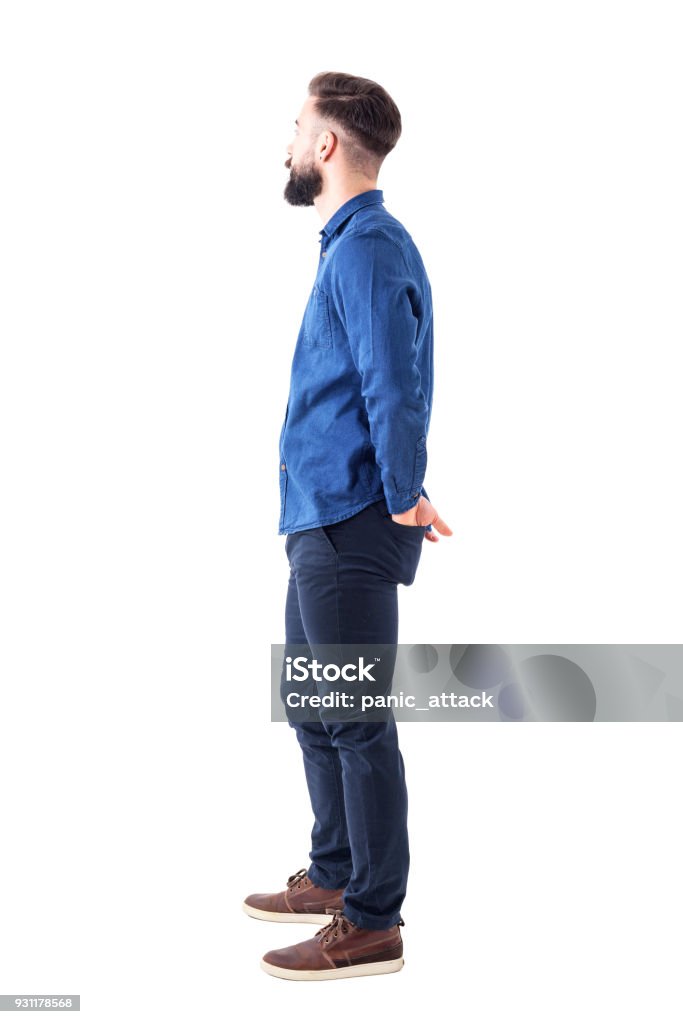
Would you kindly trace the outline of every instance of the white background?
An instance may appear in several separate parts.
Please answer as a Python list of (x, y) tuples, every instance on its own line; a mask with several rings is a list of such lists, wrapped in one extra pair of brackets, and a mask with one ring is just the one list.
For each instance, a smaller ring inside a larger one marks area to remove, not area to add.
[(283, 607), (288, 568), (278, 527), (278, 450), (293, 347), (317, 265), (319, 216), (284, 203), (286, 147), (312, 75), (338, 69), (379, 80), (402, 109), (404, 134), (379, 175), (386, 206), (414, 235), (430, 275), (434, 297), (436, 378), (426, 487), (455, 535), (425, 549), (415, 586), (400, 591), (403, 642), (676, 643), (681, 637), (680, 351), (682, 199), (680, 11), (675, 3), (275, 4), (246, 9), (205, 2), (5, 2), (0, 6), (0, 250), (1, 254), (0, 501), (0, 993), (81, 993), (86, 1021), (227, 1020), (240, 1000), (263, 1019), (341, 1021), (375, 1014), (401, 1022), (437, 1006), (464, 1021), (680, 1021), (680, 727), (673, 725), (403, 726), (413, 856), (404, 932), (406, 967), (399, 975), (333, 983), (333, 988), (280, 982), (259, 970), (261, 952), (309, 936), (311, 927), (258, 924), (239, 910), (244, 894), (275, 888), (307, 861), (311, 821), (299, 752), (290, 729), (269, 722), (269, 644), (284, 640)]

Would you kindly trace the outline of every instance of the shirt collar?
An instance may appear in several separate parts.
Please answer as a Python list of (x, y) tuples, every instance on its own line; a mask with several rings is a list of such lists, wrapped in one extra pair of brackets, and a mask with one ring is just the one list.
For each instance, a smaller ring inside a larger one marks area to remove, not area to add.
[(383, 189), (373, 189), (355, 195), (340, 206), (319, 232), (321, 242), (329, 239), (342, 224), (354, 213), (362, 207), (372, 204), (383, 203)]

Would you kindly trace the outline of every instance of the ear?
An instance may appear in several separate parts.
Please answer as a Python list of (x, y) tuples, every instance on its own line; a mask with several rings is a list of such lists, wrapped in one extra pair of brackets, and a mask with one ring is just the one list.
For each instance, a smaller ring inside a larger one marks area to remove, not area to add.
[(329, 158), (334, 152), (338, 144), (338, 139), (334, 132), (328, 129), (324, 130), (324, 151), (319, 155), (321, 160)]

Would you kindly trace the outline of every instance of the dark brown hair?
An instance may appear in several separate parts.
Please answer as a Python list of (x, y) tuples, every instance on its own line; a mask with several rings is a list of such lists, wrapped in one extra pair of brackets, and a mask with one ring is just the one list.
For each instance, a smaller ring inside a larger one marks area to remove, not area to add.
[(309, 82), (308, 93), (315, 98), (315, 109), (321, 119), (328, 119), (341, 129), (340, 135), (346, 156), (354, 166), (369, 169), (376, 173), (387, 154), (394, 148), (401, 134), (402, 128), (400, 112), (396, 104), (384, 88), (372, 80), (339, 72), (320, 72)]

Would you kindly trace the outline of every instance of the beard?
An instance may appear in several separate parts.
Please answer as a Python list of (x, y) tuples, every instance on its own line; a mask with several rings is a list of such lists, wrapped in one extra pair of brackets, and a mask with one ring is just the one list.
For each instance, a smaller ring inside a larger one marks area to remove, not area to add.
[(292, 168), (289, 160), (285, 165), (290, 167), (290, 178), (284, 190), (284, 199), (293, 206), (312, 206), (316, 197), (322, 192), (324, 183), (322, 174), (313, 162), (308, 166), (301, 168)]

